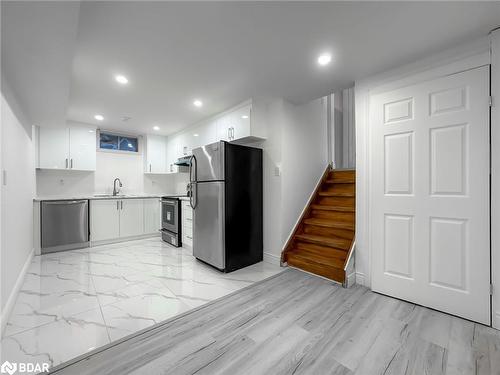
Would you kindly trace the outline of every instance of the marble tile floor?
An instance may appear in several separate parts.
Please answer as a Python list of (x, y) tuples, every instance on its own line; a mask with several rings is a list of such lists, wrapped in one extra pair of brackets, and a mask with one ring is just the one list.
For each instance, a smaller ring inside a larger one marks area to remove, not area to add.
[(24, 283), (5, 329), (0, 348), (0, 364), (7, 360), (13, 362), (48, 362), (51, 367), (121, 338), (276, 274), (283, 270), (277, 265), (263, 262), (228, 274), (224, 274), (195, 259), (190, 250), (172, 247), (157, 238), (154, 238), (44, 255), (35, 257), (28, 270)]

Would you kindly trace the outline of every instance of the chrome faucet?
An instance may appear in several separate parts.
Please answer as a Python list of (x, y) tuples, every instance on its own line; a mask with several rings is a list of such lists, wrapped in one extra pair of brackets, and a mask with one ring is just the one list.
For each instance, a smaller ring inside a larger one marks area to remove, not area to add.
[[(113, 196), (114, 196), (118, 195), (121, 187), (122, 187), (122, 183), (120, 179), (119, 178), (115, 178), (114, 182), (113, 183)], [(119, 182), (119, 186), (117, 190), (116, 184), (117, 180)]]

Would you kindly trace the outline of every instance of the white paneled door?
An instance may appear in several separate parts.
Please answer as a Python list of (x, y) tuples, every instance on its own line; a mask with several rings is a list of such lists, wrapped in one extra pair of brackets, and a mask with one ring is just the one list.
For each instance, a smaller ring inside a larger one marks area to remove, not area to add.
[(371, 163), (371, 208), (370, 221), (372, 245), (372, 287), (374, 291), (389, 295), (486, 324), (490, 322), (489, 140), (489, 67), (482, 67), (373, 96), (370, 101)]

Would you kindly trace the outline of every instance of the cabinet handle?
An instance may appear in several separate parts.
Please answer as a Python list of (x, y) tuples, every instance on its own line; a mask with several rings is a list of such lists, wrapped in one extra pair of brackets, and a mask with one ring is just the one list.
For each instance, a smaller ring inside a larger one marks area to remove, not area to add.
[(119, 210), (119, 202), (117, 199), (116, 203), (117, 207), (117, 210)]
[(227, 133), (228, 131), (228, 140), (232, 139), (231, 138), (230, 133), (230, 129), (232, 128), (228, 128)]
[(151, 162), (149, 165), (149, 172), (151, 172)]
[(192, 219), (190, 218), (186, 218), (187, 221), (192, 221)]
[(123, 200), (119, 202), (121, 202), (121, 210), (123, 210)]
[(232, 140), (234, 140), (234, 127), (231, 128)]
[(65, 161), (65, 168), (68, 169), (68, 158), (66, 158)]
[(73, 160), (71, 157), (70, 162), (70, 167), (72, 170), (73, 166)]
[(192, 239), (192, 237), (187, 235), (186, 236), (187, 238)]

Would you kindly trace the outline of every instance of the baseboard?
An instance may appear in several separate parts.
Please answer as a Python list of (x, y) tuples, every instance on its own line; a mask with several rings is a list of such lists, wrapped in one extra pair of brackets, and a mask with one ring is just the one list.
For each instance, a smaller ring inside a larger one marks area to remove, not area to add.
[(280, 256), (268, 252), (264, 252), (263, 255), (263, 261), (268, 263), (280, 265)]
[(124, 237), (107, 240), (93, 241), (91, 241), (90, 246), (91, 247), (117, 243), (129, 241), (138, 240), (161, 236), (161, 234), (156, 232), (154, 233), (146, 234), (135, 236)]
[(354, 271), (346, 276), (346, 280), (345, 285), (348, 289), (357, 283), (357, 279), (356, 274)]
[(366, 286), (365, 281), (365, 274), (360, 272), (356, 272), (356, 283), (360, 285)]
[(500, 311), (496, 311), (498, 312), (493, 312), (492, 317), (492, 327), (498, 330), (500, 330)]
[(1, 332), (0, 330), (1, 335), (0, 336), (3, 337), (4, 330), (11, 313), (16, 301), (18, 294), (21, 289), (25, 279), (25, 276), (34, 256), (35, 250), (34, 247), (30, 252), (20, 272), (12, 290), (3, 309), (2, 310), (0, 318)]

